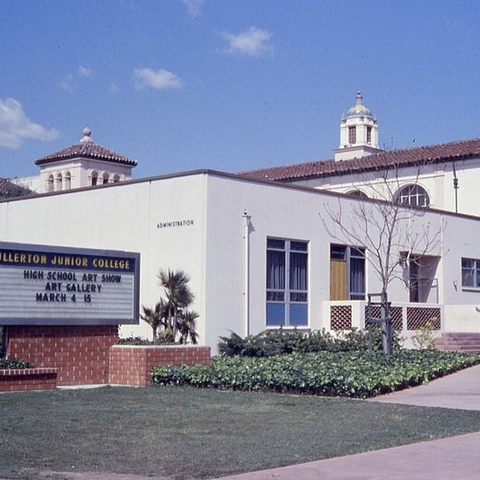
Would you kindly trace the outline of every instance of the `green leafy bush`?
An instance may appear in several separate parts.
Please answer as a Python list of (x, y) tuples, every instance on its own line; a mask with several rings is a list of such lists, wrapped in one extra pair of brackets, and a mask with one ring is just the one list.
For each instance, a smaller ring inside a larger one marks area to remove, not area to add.
[(144, 346), (147, 345), (154, 345), (156, 344), (152, 341), (139, 336), (133, 337), (135, 336), (130, 336), (130, 337), (118, 339), (118, 344), (121, 345)]
[[(368, 331), (352, 330), (339, 332), (335, 334), (323, 330), (306, 333), (297, 330), (289, 331), (279, 329), (264, 331), (257, 335), (253, 335), (243, 338), (234, 332), (227, 337), (220, 337), (218, 345), (220, 354), (226, 356), (233, 356), (238, 355), (252, 357), (266, 357), (283, 354), (294, 353), (309, 353), (327, 351), (333, 352), (366, 351), (368, 347)], [(373, 329), (373, 350), (382, 351), (382, 333), (379, 327)], [(400, 349), (400, 343), (397, 333), (394, 337), (394, 349)]]
[(431, 350), (434, 349), (435, 343), (435, 333), (438, 331), (432, 321), (428, 321), (425, 326), (415, 331), (415, 332), (412, 336), (412, 340), (415, 347), (421, 350), (427, 349)]
[(239, 390), (268, 391), (362, 398), (366, 398), (425, 383), (436, 378), (480, 362), (480, 355), (468, 355), (450, 352), (403, 350), (387, 356), (380, 352), (370, 355), (366, 352), (328, 352), (300, 354), (296, 353), (257, 358), (240, 356), (221, 356), (213, 358), (210, 366), (201, 365), (187, 366), (162, 366), (152, 370), (153, 383), (161, 385), (176, 385)]
[(0, 369), (19, 369), (34, 368), (35, 364), (28, 362), (28, 361), (16, 358), (9, 358), (1, 357), (0, 360)]

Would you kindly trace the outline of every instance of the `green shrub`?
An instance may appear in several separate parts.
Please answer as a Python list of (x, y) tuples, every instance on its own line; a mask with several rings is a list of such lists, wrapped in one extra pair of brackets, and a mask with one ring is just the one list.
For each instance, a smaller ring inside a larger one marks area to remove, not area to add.
[[(244, 338), (233, 332), (227, 337), (220, 337), (218, 348), (221, 355), (230, 356), (238, 355), (252, 357), (266, 357), (276, 355), (292, 353), (307, 353), (327, 351), (333, 352), (366, 351), (368, 347), (368, 331), (353, 330), (337, 332), (335, 335), (329, 332), (322, 330), (306, 333), (297, 330), (287, 331), (281, 329), (275, 330), (268, 330), (256, 335), (251, 335)], [(382, 351), (382, 333), (380, 328), (373, 328), (373, 350)], [(400, 344), (398, 333), (394, 337), (394, 349), (400, 349)]]
[(433, 321), (428, 321), (425, 326), (415, 331), (415, 332), (412, 336), (412, 340), (415, 347), (421, 350), (427, 349), (430, 350), (434, 349), (435, 343), (435, 334), (438, 330), (436, 329)]
[(154, 343), (151, 341), (138, 336), (136, 337), (131, 336), (127, 338), (119, 338), (118, 340), (118, 344), (121, 345), (131, 345), (135, 346), (140, 345), (151, 345)]
[(135, 337), (131, 336), (126, 338), (121, 338), (118, 340), (118, 344), (121, 345), (143, 346), (160, 345), (170, 345), (175, 343), (170, 339), (166, 339), (161, 332), (154, 341), (146, 339), (142, 337), (137, 336)]
[(0, 369), (19, 369), (34, 368), (36, 364), (32, 363), (28, 362), (28, 361), (16, 358), (9, 358), (1, 357), (0, 360)]
[(301, 354), (297, 353), (258, 358), (239, 356), (224, 356), (214, 357), (210, 366), (203, 365), (185, 366), (162, 366), (152, 370), (153, 383), (160, 385), (175, 385), (238, 390), (268, 391), (362, 398), (366, 398), (425, 383), (433, 379), (480, 362), (480, 355), (468, 355), (451, 352), (404, 350), (387, 356), (380, 352), (370, 355), (366, 352), (326, 352)]

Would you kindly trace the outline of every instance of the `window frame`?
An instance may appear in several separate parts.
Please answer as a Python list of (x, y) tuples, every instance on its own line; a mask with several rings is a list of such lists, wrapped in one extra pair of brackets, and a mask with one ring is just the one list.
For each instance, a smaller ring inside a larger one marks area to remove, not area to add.
[(402, 205), (420, 208), (426, 208), (430, 206), (430, 196), (425, 188), (418, 184), (410, 184), (402, 187), (398, 190), (395, 196), (395, 202)]
[[(330, 262), (335, 261), (345, 262), (346, 266), (346, 296), (349, 297), (343, 300), (347, 301), (360, 300), (364, 301), (366, 298), (366, 248), (361, 246), (354, 246), (334, 243), (330, 243)], [(354, 283), (359, 283), (352, 280), (355, 274), (354, 269), (354, 265), (360, 260), (362, 264), (361, 274), (362, 276), (362, 291), (354, 291)]]
[[(294, 328), (303, 328), (309, 325), (309, 241), (270, 237), (267, 237), (266, 246), (266, 310), (265, 321), (267, 328), (281, 327)], [(273, 262), (278, 262), (279, 273), (271, 273), (275, 266)]]
[[(480, 290), (480, 259), (476, 259), (472, 258), (462, 257), (461, 260), (461, 280), (462, 288), (472, 289), (476, 289)], [(471, 266), (465, 266), (466, 262), (471, 262)], [(471, 283), (470, 280), (467, 284), (467, 274), (471, 279)]]
[(348, 135), (349, 145), (355, 145), (357, 142), (357, 129), (355, 125), (350, 125), (348, 128)]

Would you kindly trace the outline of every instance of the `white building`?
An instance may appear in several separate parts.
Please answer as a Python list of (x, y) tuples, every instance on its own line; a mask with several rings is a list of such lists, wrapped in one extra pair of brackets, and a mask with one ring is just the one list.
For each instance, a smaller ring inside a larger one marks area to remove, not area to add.
[[(309, 188), (241, 178), (234, 175), (209, 171), (197, 171), (3, 201), (0, 205), (0, 241), (135, 251), (141, 252), (141, 305), (152, 306), (159, 299), (160, 289), (156, 275), (160, 268), (182, 269), (191, 276), (191, 286), (196, 298), (193, 308), (201, 315), (197, 324), (201, 342), (215, 348), (219, 337), (233, 331), (242, 334), (255, 333), (282, 325), (289, 328), (338, 330), (353, 327), (363, 328), (366, 293), (380, 292), (381, 285), (371, 265), (358, 252), (363, 245), (343, 244), (325, 229), (324, 223), (332, 225), (326, 210), (342, 208), (347, 222), (357, 204), (365, 200)], [(408, 334), (430, 321), (443, 331), (480, 332), (480, 245), (477, 240), (480, 219), (451, 213), (430, 210), (397, 227), (422, 236), (425, 226), (442, 237), (426, 254), (421, 240), (411, 252), (407, 244), (395, 248), (394, 257), (398, 258), (406, 253), (422, 256), (416, 276), (423, 279), (413, 300), (410, 279), (399, 266), (398, 277), (390, 284), (389, 295), (394, 307), (394, 325)], [(150, 334), (149, 326), (123, 327), (123, 335)]]
[[(0, 241), (60, 246), (141, 252), (141, 305), (152, 306), (159, 300), (160, 288), (157, 277), (159, 269), (182, 269), (191, 276), (191, 287), (196, 297), (193, 309), (201, 315), (196, 323), (201, 342), (215, 349), (219, 337), (233, 331), (245, 335), (281, 326), (306, 330), (364, 328), (367, 294), (380, 292), (382, 284), (375, 270), (375, 258), (366, 238), (353, 242), (333, 219), (337, 213), (345, 230), (355, 230), (359, 211), (367, 211), (373, 224), (381, 225), (384, 203), (365, 197), (386, 198), (391, 194), (402, 204), (435, 207), (417, 210), (405, 209), (405, 219), (395, 224), (396, 234), (391, 260), (396, 267), (389, 288), (394, 326), (407, 336), (429, 322), (440, 332), (480, 332), (480, 212), (475, 200), (475, 186), (480, 158), (480, 139), (392, 152), (379, 152), (377, 122), (358, 94), (356, 104), (341, 120), (341, 144), (332, 160), (267, 169), (236, 175), (205, 170), (120, 182), (114, 179), (126, 180), (136, 162), (118, 155), (109, 158), (97, 148), (79, 151), (78, 146), (92, 148), (89, 131), (84, 142), (37, 161), (42, 169), (40, 185), (49, 187), (61, 173), (61, 188), (31, 197), (0, 201)], [(150, 335), (150, 326), (122, 326), (123, 335)], [(378, 240), (379, 230), (369, 230), (370, 241)], [(66, 188), (65, 179), (69, 178), (71, 189)], [(455, 178), (461, 189), (453, 189)]]
[(363, 105), (360, 93), (358, 93), (355, 105), (342, 117), (340, 125), (340, 147), (336, 149), (334, 158), (244, 172), (249, 178), (264, 179), (285, 183), (290, 183), (356, 195), (389, 200), (393, 197), (404, 203), (475, 215), (480, 215), (480, 205), (477, 199), (477, 189), (480, 182), (480, 138), (408, 149), (388, 151), (380, 151), (379, 146), (377, 121), (373, 113)]
[(83, 136), (77, 143), (57, 152), (36, 160), (35, 164), (40, 167), (40, 174), (36, 176), (11, 179), (12, 183), (28, 188), (34, 192), (41, 193), (67, 190), (100, 184), (116, 183), (131, 179), (132, 168), (136, 166), (137, 162), (95, 143), (92, 139), (90, 127), (86, 127), (83, 131)]

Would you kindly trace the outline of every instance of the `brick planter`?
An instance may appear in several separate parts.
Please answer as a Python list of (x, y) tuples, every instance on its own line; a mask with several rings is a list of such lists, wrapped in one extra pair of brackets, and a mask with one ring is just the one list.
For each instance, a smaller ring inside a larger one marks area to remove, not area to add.
[(110, 348), (110, 384), (115, 385), (144, 386), (151, 384), (152, 381), (150, 373), (153, 367), (163, 365), (177, 365), (210, 364), (211, 354), (211, 347), (190, 345), (139, 346), (121, 345), (115, 345)]
[(14, 391), (41, 390), (54, 389), (57, 385), (57, 370), (54, 368), (30, 368), (28, 369), (0, 369), (0, 392)]
[(56, 368), (58, 372), (58, 386), (107, 384), (109, 375), (109, 348), (118, 342), (118, 326), (105, 326), (9, 326), (8, 356), (24, 359), (35, 364), (39, 367)]

